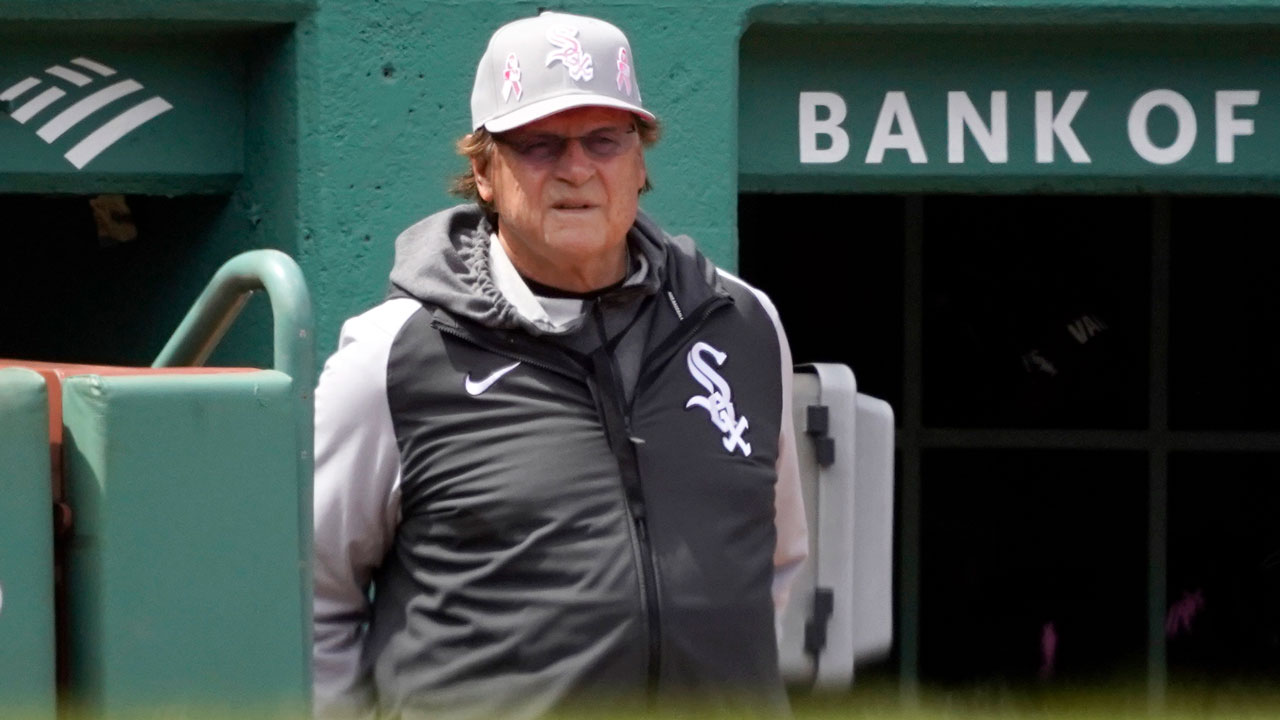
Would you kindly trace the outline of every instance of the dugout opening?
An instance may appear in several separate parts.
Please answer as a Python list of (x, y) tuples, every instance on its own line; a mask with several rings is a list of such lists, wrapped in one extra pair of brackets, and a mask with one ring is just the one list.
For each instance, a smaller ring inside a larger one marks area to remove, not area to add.
[[(200, 287), (231, 254), (216, 237), (233, 200), (227, 196), (197, 195), (172, 198), (143, 195), (0, 195), (0, 213), (8, 222), (9, 247), (0, 274), (0, 358), (148, 366), (185, 315)], [(255, 298), (233, 330), (232, 350), (213, 364), (270, 366), (270, 317), (268, 304)]]
[(1273, 409), (1280, 396), (1274, 373), (1280, 342), (1269, 329), (1280, 316), (1280, 290), (1272, 278), (1280, 253), (1267, 239), (1267, 221), (1280, 207), (1275, 196), (1135, 195), (784, 194), (748, 193), (739, 200), (740, 274), (775, 299), (798, 362), (845, 362), (855, 370), (860, 391), (889, 400), (898, 428), (895, 651), (888, 670), (935, 683), (1130, 684), (1167, 675), (1168, 681), (1272, 678), (1280, 665), (1279, 540), (1267, 516), (1280, 455)]

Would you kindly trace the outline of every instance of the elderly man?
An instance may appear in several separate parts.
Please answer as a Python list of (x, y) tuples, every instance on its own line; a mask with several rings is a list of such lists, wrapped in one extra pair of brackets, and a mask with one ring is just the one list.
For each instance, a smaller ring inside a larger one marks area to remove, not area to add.
[(670, 237), (637, 209), (638, 196), (649, 186), (643, 148), (657, 139), (656, 118), (643, 105), (629, 42), (617, 28), (600, 20), (550, 12), (499, 28), (479, 64), (472, 97), (472, 130), (458, 145), (471, 167), (457, 187), (475, 201), (426, 218), (399, 236), (390, 299), (344, 324), (339, 349), (326, 364), (316, 395), (315, 558), (315, 697), (318, 714), (411, 717), (534, 717), (584, 701), (661, 711), (675, 704), (767, 714), (786, 712), (777, 663), (774, 615), (807, 548), (790, 421), (790, 354), (775, 311), (765, 296), (714, 267), (686, 237)]

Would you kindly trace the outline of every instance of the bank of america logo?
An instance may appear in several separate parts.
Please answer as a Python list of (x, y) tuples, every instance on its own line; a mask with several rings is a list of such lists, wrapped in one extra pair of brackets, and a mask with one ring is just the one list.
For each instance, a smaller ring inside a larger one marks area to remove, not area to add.
[[(24, 125), (38, 118), (47, 118), (39, 126), (35, 133), (46, 143), (52, 145), (68, 132), (103, 109), (127, 98), (132, 99), (145, 88), (132, 79), (110, 81), (118, 71), (86, 57), (78, 57), (63, 65), (55, 65), (46, 69), (42, 77), (28, 77), (0, 92), (0, 103), (11, 108), (10, 117)], [(172, 108), (168, 102), (159, 96), (152, 96), (108, 118), (81, 140), (64, 153), (64, 157), (77, 169), (82, 169), (102, 153), (128, 134)], [(100, 85), (108, 82), (112, 83), (98, 89)]]

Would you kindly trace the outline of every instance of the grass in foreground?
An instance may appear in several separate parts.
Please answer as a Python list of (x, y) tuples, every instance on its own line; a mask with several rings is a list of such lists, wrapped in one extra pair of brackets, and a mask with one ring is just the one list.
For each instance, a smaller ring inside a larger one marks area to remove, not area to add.
[(860, 687), (848, 694), (794, 697), (793, 704), (797, 720), (962, 720), (982, 718), (1044, 720), (1151, 720), (1244, 720), (1280, 718), (1280, 681), (1273, 684), (1202, 683), (1171, 687), (1162, 701), (1149, 699), (1145, 685), (1112, 687), (1106, 686), (1072, 688), (985, 686), (948, 690), (927, 687), (916, 696), (906, 696), (895, 683)]
[[(915, 696), (906, 695), (894, 681), (864, 682), (848, 693), (793, 696), (794, 720), (1244, 720), (1280, 720), (1280, 677), (1275, 682), (1182, 684), (1170, 688), (1162, 704), (1151, 704), (1145, 686), (1043, 687), (985, 685), (951, 689), (927, 687)], [(186, 708), (130, 713), (130, 720), (242, 720), (246, 719), (307, 720), (301, 713), (222, 709), (203, 712)], [(558, 716), (553, 720), (671, 720), (736, 719), (734, 715), (710, 714), (694, 711), (658, 715), (619, 711), (598, 706), (593, 710)], [(0, 718), (19, 720), (48, 720), (47, 715), (26, 713), (0, 707)], [(57, 720), (100, 720), (88, 713), (66, 713)]]

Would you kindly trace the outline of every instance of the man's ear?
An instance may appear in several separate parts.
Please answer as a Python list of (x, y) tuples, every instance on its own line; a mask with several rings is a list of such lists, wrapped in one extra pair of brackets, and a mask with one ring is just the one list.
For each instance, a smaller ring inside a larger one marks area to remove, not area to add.
[(488, 158), (483, 158), (472, 157), (470, 160), (472, 172), (475, 179), (477, 190), (482, 200), (488, 203), (493, 203), (493, 186), (488, 176), (489, 162)]

